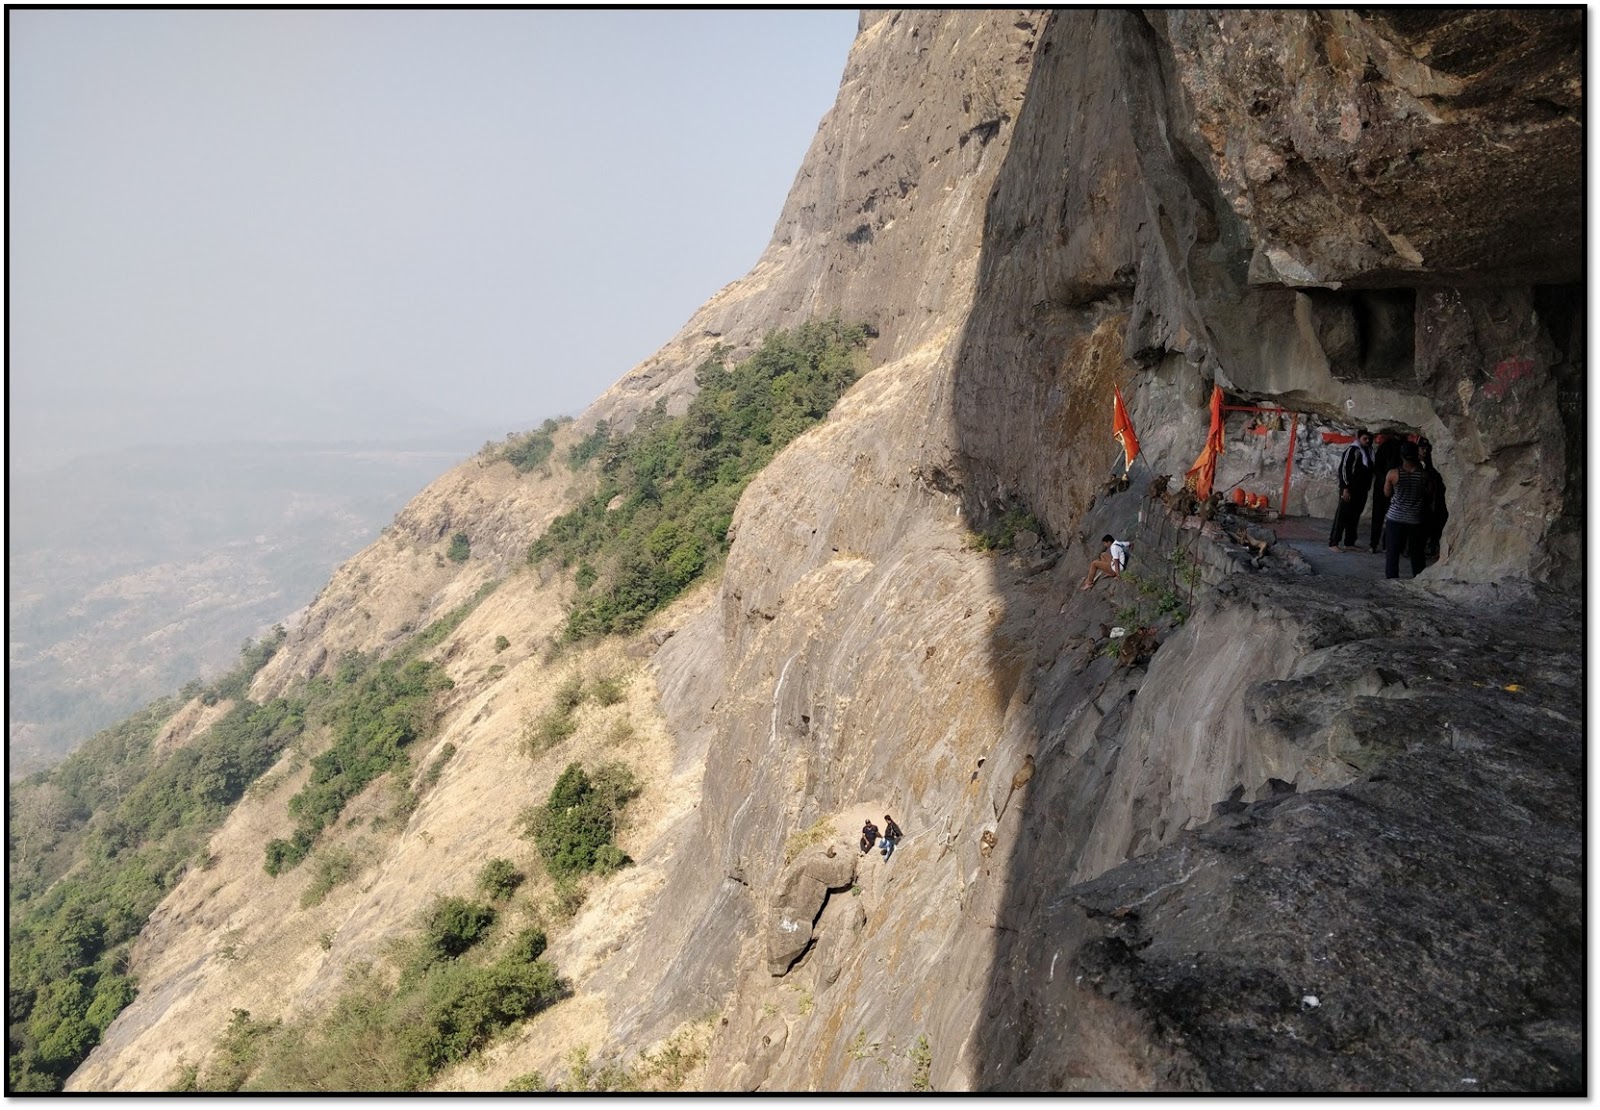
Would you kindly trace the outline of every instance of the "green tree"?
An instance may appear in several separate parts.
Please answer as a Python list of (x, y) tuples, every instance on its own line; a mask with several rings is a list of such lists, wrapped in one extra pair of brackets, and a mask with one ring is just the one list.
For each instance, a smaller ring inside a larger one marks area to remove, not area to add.
[(578, 763), (572, 763), (560, 775), (544, 805), (526, 809), (520, 819), (525, 836), (533, 840), (551, 876), (560, 880), (591, 872), (606, 874), (630, 862), (614, 844), (622, 809), (643, 789), (627, 766), (617, 763), (603, 765), (592, 778)]
[(481, 940), (497, 915), (491, 906), (459, 897), (445, 897), (438, 900), (427, 914), (424, 931), (424, 942), (426, 950), (434, 960), (452, 959), (459, 956)]
[(610, 438), (594, 451), (600, 462), (598, 489), (575, 508), (555, 519), (530, 549), (530, 561), (554, 560), (562, 567), (576, 567), (576, 592), (563, 634), (568, 639), (633, 630), (712, 568), (726, 553), (733, 508), (748, 481), (787, 443), (822, 418), (856, 378), (867, 329), (830, 320), (771, 334), (750, 358), (730, 369), (720, 348), (697, 371), (698, 392), (683, 417), (668, 416), (663, 401), (641, 415), (628, 435)]

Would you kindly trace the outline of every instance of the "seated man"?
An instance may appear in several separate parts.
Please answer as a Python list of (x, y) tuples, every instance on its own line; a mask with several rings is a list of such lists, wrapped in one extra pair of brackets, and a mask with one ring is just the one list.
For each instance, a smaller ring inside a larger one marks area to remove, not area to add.
[(1108, 533), (1102, 537), (1103, 553), (1089, 565), (1089, 570), (1081, 589), (1088, 591), (1101, 575), (1111, 578), (1118, 578), (1127, 561), (1128, 545), (1127, 541), (1117, 541)]
[(871, 851), (879, 836), (879, 830), (868, 818), (863, 825), (860, 843), (861, 854), (864, 855)]

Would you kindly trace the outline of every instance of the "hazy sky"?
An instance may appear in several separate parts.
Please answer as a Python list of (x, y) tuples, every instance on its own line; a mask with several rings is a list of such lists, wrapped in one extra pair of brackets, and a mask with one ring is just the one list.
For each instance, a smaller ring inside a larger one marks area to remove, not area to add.
[(12, 463), (25, 468), (93, 449), (162, 441), (369, 438), (451, 428), (523, 429), (552, 414), (575, 413), (669, 338), (714, 291), (747, 272), (764, 247), (818, 123), (833, 102), (857, 21), (856, 11), (14, 11), (9, 12), (8, 433)]

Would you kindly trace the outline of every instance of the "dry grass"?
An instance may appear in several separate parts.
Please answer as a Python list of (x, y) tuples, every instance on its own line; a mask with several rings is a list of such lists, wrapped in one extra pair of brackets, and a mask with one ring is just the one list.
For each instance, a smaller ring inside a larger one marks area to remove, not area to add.
[(807, 829), (794, 833), (786, 840), (784, 848), (784, 863), (786, 867), (806, 848), (829, 841), (836, 835), (834, 818), (826, 817), (819, 820)]

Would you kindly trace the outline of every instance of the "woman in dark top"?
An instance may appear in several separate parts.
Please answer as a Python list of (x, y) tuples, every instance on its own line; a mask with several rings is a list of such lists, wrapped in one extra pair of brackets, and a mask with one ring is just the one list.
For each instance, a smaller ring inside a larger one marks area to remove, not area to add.
[(1385, 578), (1398, 578), (1400, 553), (1408, 552), (1414, 578), (1426, 565), (1424, 525), (1431, 497), (1429, 477), (1420, 464), (1420, 455), (1416, 444), (1406, 442), (1401, 445), (1401, 466), (1389, 471), (1385, 479), (1383, 491), (1388, 504), (1384, 520)]
[[(1376, 437), (1373, 455), (1373, 474), (1379, 476), (1385, 476), (1399, 467), (1404, 440), (1402, 434), (1391, 429)], [(1384, 541), (1388, 506), (1390, 497), (1384, 479), (1378, 478), (1372, 485), (1371, 552), (1376, 553)]]

